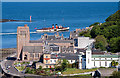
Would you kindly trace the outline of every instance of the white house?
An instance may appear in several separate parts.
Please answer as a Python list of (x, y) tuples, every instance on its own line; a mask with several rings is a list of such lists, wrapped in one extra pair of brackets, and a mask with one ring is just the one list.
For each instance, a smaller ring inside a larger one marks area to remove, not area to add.
[(88, 69), (102, 67), (111, 67), (111, 64), (112, 60), (116, 60), (114, 61), (119, 62), (119, 58), (118, 55), (108, 54), (102, 53), (104, 54), (93, 54), (90, 48), (87, 48), (86, 53), (83, 55), (79, 56), (79, 59), (81, 59), (79, 63), (82, 64), (78, 66), (82, 66), (78, 68), (83, 69)]

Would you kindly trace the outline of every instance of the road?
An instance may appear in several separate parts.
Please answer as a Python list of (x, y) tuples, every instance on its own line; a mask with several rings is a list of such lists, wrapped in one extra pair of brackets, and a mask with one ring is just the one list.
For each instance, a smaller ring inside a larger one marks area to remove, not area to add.
[[(13, 76), (24, 76), (24, 74), (18, 71), (17, 70), (14, 66), (14, 63), (15, 59), (6, 59), (1, 62), (1, 67), (5, 73), (6, 73)], [(16, 56), (16, 52), (15, 54), (13, 54), (9, 57), (13, 57)], [(10, 68), (8, 70), (7, 67), (10, 66)]]
[[(9, 60), (5, 61), (4, 65), (5, 63), (5, 68), (8, 68), (6, 67), (9, 66), (11, 67), (7, 70), (7, 73), (12, 75), (15, 76), (24, 76), (24, 74), (18, 71), (17, 70), (14, 66), (14, 64), (13, 66), (14, 60)], [(6, 69), (5, 69), (5, 70), (6, 70)]]

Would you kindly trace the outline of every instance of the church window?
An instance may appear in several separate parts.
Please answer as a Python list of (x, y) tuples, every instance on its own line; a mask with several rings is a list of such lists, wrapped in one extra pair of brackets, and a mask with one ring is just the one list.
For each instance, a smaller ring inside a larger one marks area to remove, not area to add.
[(27, 55), (25, 53), (24, 60), (27, 60)]
[(30, 57), (32, 57), (33, 59), (34, 55), (33, 52), (32, 54), (31, 52)]
[(36, 52), (35, 57), (39, 57), (39, 54), (37, 53)]

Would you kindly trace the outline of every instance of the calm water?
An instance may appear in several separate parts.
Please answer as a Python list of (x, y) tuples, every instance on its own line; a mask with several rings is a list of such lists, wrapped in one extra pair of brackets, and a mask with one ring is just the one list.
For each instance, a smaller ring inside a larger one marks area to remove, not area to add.
[[(67, 2), (63, 3), (62, 2), (54, 3), (55, 2), (47, 3), (42, 2), (32, 3), (27, 2), (21, 3), (14, 3), (10, 2), (12, 3), (2, 3), (2, 15), (3, 19), (7, 19), (22, 20), (29, 20), (29, 16), (31, 15), (34, 22), (30, 23), (31, 22), (10, 22), (2, 23), (2, 33), (15, 33), (17, 32), (17, 28), (18, 26), (22, 26), (27, 23), (30, 28), (30, 32), (34, 32), (36, 27), (37, 28), (51, 27), (52, 24), (55, 24), (62, 25), (67, 27), (68, 26), (70, 27), (70, 31), (66, 32), (60, 32), (61, 35), (63, 33), (65, 37), (68, 37), (70, 32), (71, 31), (75, 30), (77, 28), (84, 28), (95, 22), (104, 22), (105, 19), (110, 15), (114, 13), (118, 10), (118, 3), (112, 3), (114, 2), (108, 3), (93, 3), (95, 2), (87, 3), (79, 2), (71, 3)], [(16, 35), (14, 34), (8, 34), (10, 35), (0, 35), (1, 36), (2, 36), (2, 48), (11, 48), (16, 47)], [(31, 34), (31, 40), (36, 40), (40, 38), (44, 33), (39, 33), (35, 34)], [(56, 33), (48, 33), (46, 33), (51, 35)]]

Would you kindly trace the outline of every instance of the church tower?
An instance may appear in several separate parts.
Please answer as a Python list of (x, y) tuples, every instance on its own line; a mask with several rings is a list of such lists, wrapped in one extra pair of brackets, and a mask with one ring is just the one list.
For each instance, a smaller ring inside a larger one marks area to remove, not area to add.
[(23, 46), (27, 45), (28, 42), (29, 44), (30, 36), (29, 28), (26, 24), (22, 27), (18, 27), (17, 30), (17, 59), (20, 59), (21, 61), (21, 54)]
[(90, 69), (91, 67), (91, 55), (92, 57), (91, 53), (92, 53), (90, 46), (88, 45), (86, 52), (86, 69)]

